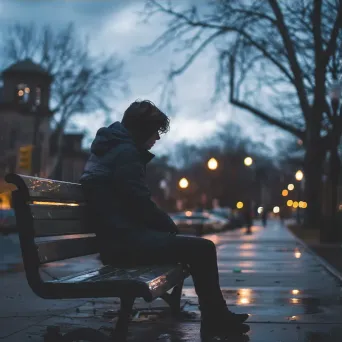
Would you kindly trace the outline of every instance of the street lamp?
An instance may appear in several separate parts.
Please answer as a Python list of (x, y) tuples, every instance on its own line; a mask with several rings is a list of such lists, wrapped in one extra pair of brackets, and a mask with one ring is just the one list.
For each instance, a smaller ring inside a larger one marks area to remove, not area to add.
[(244, 205), (243, 202), (239, 201), (239, 203), (238, 201), (236, 205), (237, 209), (242, 209)]
[(253, 164), (253, 159), (250, 157), (246, 157), (244, 160), (244, 164), (249, 167), (250, 166)]
[(273, 212), (276, 214), (280, 212), (280, 207), (279, 206), (275, 206), (273, 209)]
[(295, 177), (297, 181), (301, 181), (303, 179), (304, 175), (302, 171), (300, 170), (298, 170), (295, 175)]
[[(258, 180), (258, 170), (254, 168), (251, 167), (253, 163), (253, 158), (251, 157), (246, 157), (243, 162), (246, 165), (244, 166), (250, 167), (253, 171), (253, 175), (252, 173), (253, 179), (253, 185), (252, 189), (257, 189), (257, 193), (258, 200), (256, 201), (260, 202), (259, 201), (264, 204), (262, 198), (260, 201), (260, 197), (262, 197), (262, 193), (263, 189), (262, 186), (259, 185)], [(251, 206), (253, 209), (254, 205), (254, 201), (252, 201)]]
[[(215, 197), (217, 192), (216, 191), (217, 186), (216, 188), (214, 176), (215, 175), (211, 174), (209, 179), (210, 183), (211, 202), (211, 206), (214, 207), (218, 204), (214, 204)], [(214, 158), (210, 158), (207, 163), (207, 166), (209, 170), (214, 171), (218, 168), (218, 163), (217, 159)]]
[(284, 197), (288, 196), (288, 190), (284, 189), (283, 191), (282, 189), (282, 196)]
[(288, 187), (287, 187), (289, 191), (295, 190), (293, 189), (295, 188), (293, 184), (288, 184)]
[(186, 189), (189, 185), (189, 181), (185, 178), (181, 178), (179, 182), (179, 187), (182, 189)]
[(294, 206), (293, 205), (293, 200), (288, 200), (287, 202), (287, 206), (290, 207)]
[(207, 164), (209, 169), (212, 170), (216, 170), (218, 167), (218, 162), (215, 158), (211, 158), (211, 160), (210, 158)]
[[(301, 223), (300, 212), (301, 205), (298, 204), (300, 203), (301, 203), (302, 184), (303, 183), (300, 183), (298, 187), (297, 196), (298, 196), (297, 199), (298, 203), (297, 210), (296, 209), (297, 223), (299, 224)], [(295, 177), (298, 182), (300, 182), (302, 181), (304, 177), (304, 173), (300, 170), (299, 170), (295, 173)]]

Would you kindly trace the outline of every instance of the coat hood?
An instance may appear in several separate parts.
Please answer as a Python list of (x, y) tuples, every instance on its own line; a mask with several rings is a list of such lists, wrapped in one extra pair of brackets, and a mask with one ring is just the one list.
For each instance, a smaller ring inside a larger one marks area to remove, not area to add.
[(137, 148), (141, 154), (145, 163), (149, 162), (154, 156), (153, 154), (148, 151), (144, 149), (140, 149), (135, 143), (132, 136), (128, 130), (119, 122), (115, 122), (109, 126), (100, 128), (97, 132), (94, 140), (91, 146), (91, 152), (97, 156), (101, 156), (105, 154), (110, 150), (120, 144), (130, 144)]

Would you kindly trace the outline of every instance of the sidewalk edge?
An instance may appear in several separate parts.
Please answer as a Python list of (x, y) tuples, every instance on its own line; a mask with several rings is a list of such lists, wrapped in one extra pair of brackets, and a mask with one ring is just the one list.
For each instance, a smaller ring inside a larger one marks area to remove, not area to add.
[(287, 226), (285, 226), (288, 231), (294, 238), (297, 242), (298, 242), (312, 254), (327, 270), (341, 282), (342, 282), (342, 273), (339, 271), (333, 266), (326, 261), (321, 257), (312, 249), (302, 240), (295, 235)]

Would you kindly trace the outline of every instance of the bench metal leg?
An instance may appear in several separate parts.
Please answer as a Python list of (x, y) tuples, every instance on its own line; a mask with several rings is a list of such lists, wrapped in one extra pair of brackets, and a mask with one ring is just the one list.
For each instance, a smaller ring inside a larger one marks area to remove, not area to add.
[(176, 316), (180, 314), (181, 310), (180, 304), (181, 300), (183, 284), (184, 280), (182, 282), (174, 287), (171, 293), (171, 294), (166, 293), (160, 297), (170, 306), (171, 310), (171, 313)]
[(115, 329), (115, 336), (121, 340), (119, 341), (125, 341), (128, 331), (128, 327), (131, 317), (133, 306), (135, 299), (134, 297), (124, 297), (120, 299), (120, 308), (118, 320)]

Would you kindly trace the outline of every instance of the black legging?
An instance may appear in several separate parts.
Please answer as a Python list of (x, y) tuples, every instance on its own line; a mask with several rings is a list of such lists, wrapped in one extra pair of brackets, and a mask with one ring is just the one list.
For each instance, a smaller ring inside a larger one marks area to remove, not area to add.
[(216, 247), (212, 241), (202, 238), (189, 236), (171, 235), (159, 232), (150, 231), (148, 232), (132, 236), (122, 239), (113, 245), (107, 240), (106, 244), (109, 248), (105, 248), (106, 252), (102, 254), (105, 262), (113, 265), (122, 266), (136, 266), (148, 264), (156, 264), (179, 263), (187, 264), (194, 282), (195, 290), (198, 296), (201, 309), (212, 308), (220, 304), (224, 301), (220, 287), (219, 282)]

